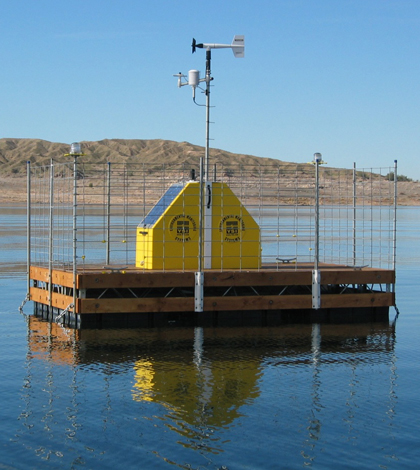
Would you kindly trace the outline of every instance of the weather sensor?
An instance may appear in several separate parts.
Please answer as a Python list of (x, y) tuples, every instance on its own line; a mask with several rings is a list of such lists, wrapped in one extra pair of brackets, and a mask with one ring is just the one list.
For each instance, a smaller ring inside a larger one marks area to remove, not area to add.
[(206, 50), (206, 73), (205, 78), (200, 78), (200, 72), (197, 70), (190, 70), (187, 76), (181, 73), (175, 74), (174, 77), (178, 77), (178, 87), (189, 85), (192, 87), (194, 104), (198, 104), (195, 100), (196, 89), (200, 83), (206, 82), (206, 90), (204, 91), (206, 96), (206, 139), (204, 172), (206, 180), (208, 180), (209, 172), (208, 160), (209, 154), (209, 131), (210, 91), (210, 83), (213, 79), (211, 76), (211, 49), (232, 49), (233, 53), (236, 58), (243, 58), (245, 43), (244, 35), (235, 35), (231, 44), (203, 43), (198, 43), (193, 37), (192, 44), (192, 53), (195, 53), (197, 48)]
[[(194, 104), (197, 104), (195, 100), (196, 88), (203, 82), (207, 83), (205, 91), (206, 99), (206, 141), (204, 163), (203, 169), (203, 159), (200, 157), (200, 186), (199, 217), (198, 270), (195, 274), (195, 311), (203, 311), (204, 299), (204, 277), (203, 268), (210, 269), (212, 265), (212, 219), (213, 193), (212, 188), (213, 183), (209, 177), (209, 134), (210, 112), (210, 83), (213, 79), (211, 76), (211, 49), (231, 48), (235, 57), (240, 58), (244, 58), (244, 35), (234, 37), (232, 44), (197, 43), (195, 39), (192, 40), (192, 52), (195, 53), (197, 48), (206, 50), (206, 71), (205, 78), (201, 79), (199, 70), (189, 70), (188, 77), (180, 73), (175, 75), (178, 79), (178, 88), (188, 84), (192, 87)], [(206, 202), (204, 205), (204, 196)]]
[(226, 45), (228, 44), (211, 44), (203, 43), (197, 44), (196, 40), (193, 37), (192, 44), (192, 53), (196, 52), (196, 48), (203, 48), (207, 50), (221, 48), (231, 48), (235, 57), (238, 58), (244, 58), (244, 35), (235, 35), (233, 39), (232, 44)]

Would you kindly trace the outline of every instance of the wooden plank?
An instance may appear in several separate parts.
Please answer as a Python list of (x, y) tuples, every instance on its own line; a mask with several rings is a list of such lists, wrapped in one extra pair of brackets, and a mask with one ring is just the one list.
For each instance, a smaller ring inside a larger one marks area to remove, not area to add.
[(391, 306), (395, 305), (395, 294), (391, 293), (364, 293), (360, 294), (333, 294), (321, 296), (321, 308), (343, 308), (372, 307)]
[(280, 296), (276, 295), (264, 296), (243, 296), (221, 297), (206, 297), (204, 300), (204, 311), (219, 311), (266, 310), (297, 309), (310, 309), (312, 305), (312, 298), (310, 294), (306, 295), (288, 295)]
[(55, 284), (67, 287), (73, 287), (73, 273), (62, 271), (57, 270), (53, 270), (52, 275), (52, 280), (53, 284)]
[[(194, 312), (194, 298), (170, 297), (169, 298), (123, 299), (79, 299), (79, 310), (81, 314), (104, 313), (126, 313), (183, 312)], [(310, 294), (306, 295), (260, 296), (205, 297), (204, 302), (204, 311), (231, 311), (260, 310), (277, 310), (288, 309), (292, 310), (311, 309), (312, 305), (312, 299)], [(321, 308), (376, 307), (394, 305), (395, 297), (393, 293), (370, 293), (366, 294), (355, 294), (327, 295), (321, 296)]]
[[(79, 272), (77, 276), (77, 285), (78, 289), (141, 287), (151, 288), (158, 287), (189, 287), (194, 285), (194, 273), (190, 271), (186, 272), (128, 271), (126, 273), (108, 272), (104, 270), (103, 272)], [(276, 285), (311, 285), (312, 281), (311, 269), (292, 269), (287, 268), (279, 270), (241, 271), (205, 271), (205, 286), (253, 286)], [(328, 266), (328, 270), (321, 267), (321, 280), (323, 284), (395, 284), (395, 272), (391, 270), (376, 269), (372, 268), (356, 269)], [(73, 287), (73, 272), (55, 269), (52, 272), (52, 283), (67, 287)], [(30, 279), (49, 282), (49, 269), (44, 267), (30, 266)]]
[[(223, 272), (205, 272), (204, 281), (204, 286), (244, 286), (297, 285), (312, 285), (312, 270), (308, 271), (294, 270), (286, 270), (284, 271), (263, 271), (237, 272), (233, 271)], [(391, 284), (395, 283), (395, 272), (391, 270), (373, 270), (333, 269), (321, 269), (321, 284)]]
[(172, 312), (194, 312), (194, 298), (172, 297), (166, 298), (146, 298), (140, 299), (136, 298), (126, 299), (80, 299), (80, 314), (115, 313), (139, 313)]
[[(37, 302), (46, 305), (50, 305), (49, 293), (46, 289), (41, 289), (34, 287), (30, 287), (30, 295), (31, 301)], [(69, 306), (73, 301), (73, 297), (53, 292), (51, 302), (52, 307), (55, 307), (63, 310)]]
[(49, 272), (47, 268), (45, 268), (34, 266), (30, 266), (30, 279), (36, 280), (39, 281), (48, 282), (49, 278)]
[(321, 268), (321, 284), (391, 284), (395, 284), (395, 272), (391, 270), (323, 270)]
[[(62, 286), (69, 287), (73, 287), (73, 276), (72, 272), (68, 272), (54, 269), (52, 272), (52, 283)], [(49, 281), (49, 269), (42, 267), (30, 266), (30, 279), (31, 279), (48, 283)]]
[(86, 289), (125, 288), (140, 288), (179, 287), (194, 286), (194, 272), (140, 272), (134, 273), (130, 272), (124, 273), (81, 273), (78, 277), (78, 289)]
[(222, 286), (226, 287), (233, 286), (266, 286), (275, 285), (279, 286), (286, 285), (312, 285), (312, 271), (307, 271), (287, 270), (285, 271), (233, 271), (217, 272), (215, 271), (205, 272), (204, 279), (204, 286), (210, 287), (217, 286)]
[[(107, 313), (134, 313), (177, 312), (194, 312), (194, 298), (173, 298), (121, 299), (80, 299), (80, 314)], [(300, 296), (291, 295), (289, 296), (246, 296), (224, 297), (208, 297), (204, 299), (204, 311), (210, 311), (229, 310), (233, 311), (250, 310), (293, 309), (304, 309), (311, 308), (311, 295)]]

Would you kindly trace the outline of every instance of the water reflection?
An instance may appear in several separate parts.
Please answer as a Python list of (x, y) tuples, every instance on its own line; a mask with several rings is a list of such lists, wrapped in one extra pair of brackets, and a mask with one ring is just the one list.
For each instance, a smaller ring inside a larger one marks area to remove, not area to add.
[(319, 439), (321, 431), (321, 422), (318, 417), (322, 407), (320, 393), (321, 386), (320, 371), (321, 347), (321, 324), (312, 324), (311, 341), (312, 365), (313, 369), (312, 376), (312, 390), (311, 394), (312, 404), (312, 409), (307, 428), (308, 434), (308, 439), (306, 442), (310, 450), (309, 454), (307, 450), (301, 454), (306, 461), (312, 461), (312, 457), (316, 444)]
[[(281, 410), (296, 429), (303, 426), (307, 429), (300, 449), (304, 464), (310, 464), (316, 455), (316, 449), (324, 428), (331, 428), (332, 424), (324, 417), (326, 403), (335, 403), (326, 385), (334, 387), (334, 381), (329, 374), (329, 367), (351, 370), (350, 377), (344, 385), (348, 389), (346, 422), (349, 438), (356, 433), (353, 427), (354, 415), (360, 405), (357, 389), (360, 381), (357, 370), (366, 365), (385, 364), (389, 374), (389, 399), (384, 412), (392, 419), (396, 398), (394, 391), (396, 376), (394, 349), (395, 340), (393, 328), (387, 324), (331, 325), (291, 325), (275, 328), (247, 328), (120, 330), (71, 330), (30, 316), (28, 320), (28, 374), (25, 380), (30, 387), (43, 382), (42, 393), (33, 391), (25, 412), (29, 418), (35, 406), (43, 408), (46, 412), (42, 419), (47, 427), (59, 412), (55, 406), (59, 383), (70, 388), (71, 397), (65, 410), (69, 426), (66, 432), (66, 439), (76, 440), (81, 420), (80, 401), (85, 386), (84, 371), (96, 376), (94, 390), (102, 407), (99, 420), (105, 432), (115, 416), (124, 411), (124, 407), (130, 407), (130, 413), (142, 412), (143, 419), (165, 428), (164, 432), (176, 436), (176, 445), (215, 456), (223, 452), (223, 441), (219, 430), (235, 427), (245, 418), (251, 419), (256, 403), (269, 397), (273, 411), (282, 407), (275, 394), (291, 394), (292, 387), (298, 387), (298, 382), (293, 383), (298, 368), (303, 367), (310, 372), (306, 377), (307, 383), (296, 389), (298, 406), (307, 407), (306, 424), (292, 416), (291, 410)], [(39, 363), (46, 364), (43, 369), (34, 366)], [(45, 377), (34, 377), (35, 371)]]

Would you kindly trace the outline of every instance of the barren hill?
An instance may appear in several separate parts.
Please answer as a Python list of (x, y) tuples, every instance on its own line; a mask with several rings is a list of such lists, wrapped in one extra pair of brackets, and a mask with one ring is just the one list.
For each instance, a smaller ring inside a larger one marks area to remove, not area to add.
[[(170, 165), (180, 165), (185, 164), (198, 168), (199, 157), (204, 156), (204, 148), (187, 142), (178, 142), (158, 139), (147, 140), (106, 139), (101, 141), (89, 142), (82, 142), (83, 158), (83, 163), (103, 164), (107, 162), (118, 163), (140, 163), (150, 165), (159, 165), (164, 163)], [(0, 142), (0, 203), (7, 203), (24, 202), (26, 198), (26, 172), (27, 160), (36, 165), (48, 165), (52, 159), (57, 162), (69, 161), (69, 157), (65, 155), (70, 151), (70, 145), (65, 143), (56, 143), (38, 139), (25, 139), (3, 138)], [(242, 166), (255, 169), (262, 167), (281, 172), (284, 185), (294, 185), (296, 177), (300, 180), (313, 176), (313, 165), (299, 164), (243, 154), (236, 154), (218, 149), (210, 149), (211, 163), (217, 163), (229, 167), (237, 167)], [(398, 181), (398, 203), (402, 205), (420, 205), (420, 183), (413, 181)], [(386, 179), (382, 174), (357, 174), (360, 179), (367, 179), (375, 183), (372, 187), (373, 191), (380, 192), (381, 185)], [(324, 167), (325, 172), (331, 180), (339, 180), (341, 172), (336, 169)]]
[[(106, 139), (101, 141), (91, 142), (81, 142), (84, 154), (83, 161), (89, 163), (105, 163), (109, 161), (117, 163), (161, 163), (176, 164), (197, 162), (199, 157), (204, 155), (204, 148), (187, 142), (177, 142), (157, 139), (153, 140), (140, 140)], [(58, 161), (70, 160), (63, 156), (69, 152), (69, 144), (51, 142), (38, 139), (10, 139), (2, 138), (0, 142), (0, 176), (25, 174), (27, 161), (40, 165), (49, 164), (51, 159)], [(236, 165), (252, 165), (283, 164), (287, 166), (291, 164), (272, 159), (240, 154), (236, 154), (217, 149), (210, 149), (210, 155), (213, 160), (223, 164)]]

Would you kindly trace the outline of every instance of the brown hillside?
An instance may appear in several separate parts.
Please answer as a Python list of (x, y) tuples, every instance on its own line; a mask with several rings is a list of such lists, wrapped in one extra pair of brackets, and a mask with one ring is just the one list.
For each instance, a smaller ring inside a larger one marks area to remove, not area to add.
[[(157, 139), (153, 140), (140, 140), (107, 139), (95, 142), (82, 142), (82, 149), (85, 154), (83, 161), (87, 163), (105, 163), (109, 161), (116, 163), (144, 163), (148, 164), (161, 163), (176, 164), (197, 162), (200, 156), (204, 156), (204, 148), (187, 142), (177, 142)], [(64, 155), (69, 152), (69, 144), (55, 143), (38, 139), (10, 139), (2, 138), (0, 142), (0, 176), (25, 174), (27, 161), (40, 165), (49, 164), (51, 159), (58, 162), (68, 160)], [(272, 159), (240, 154), (235, 154), (217, 149), (210, 149), (210, 155), (213, 161), (231, 165), (249, 165), (256, 166), (261, 165), (282, 164), (288, 167), (288, 163)]]
[[(107, 162), (118, 163), (139, 163), (149, 165), (160, 165), (164, 163), (170, 165), (179, 165), (186, 164), (197, 169), (199, 165), (199, 158), (204, 155), (204, 148), (187, 142), (179, 142), (156, 139), (148, 140), (105, 139), (97, 142), (82, 142), (83, 162), (93, 164), (103, 164)], [(70, 144), (56, 143), (38, 139), (24, 139), (2, 138), (0, 142), (0, 203), (24, 202), (26, 198), (26, 165), (28, 161), (36, 165), (48, 165), (52, 159), (56, 162), (69, 161), (69, 157), (64, 155), (70, 151)], [(211, 162), (225, 167), (225, 176), (229, 175), (227, 167), (238, 168), (242, 166), (252, 170), (261, 168), (268, 175), (276, 175), (278, 171), (282, 176), (282, 185), (293, 187), (296, 183), (296, 177), (300, 181), (313, 177), (313, 166), (309, 164), (299, 164), (248, 155), (231, 153), (220, 149), (210, 149)], [(420, 205), (420, 183), (412, 181), (398, 182), (398, 202), (402, 205)], [(358, 172), (358, 180), (369, 180), (374, 183), (371, 189), (376, 193), (381, 193), (381, 184), (387, 179), (382, 175)], [(332, 181), (339, 180), (344, 170), (323, 167), (324, 172)], [(235, 170), (235, 177), (241, 178)]]

